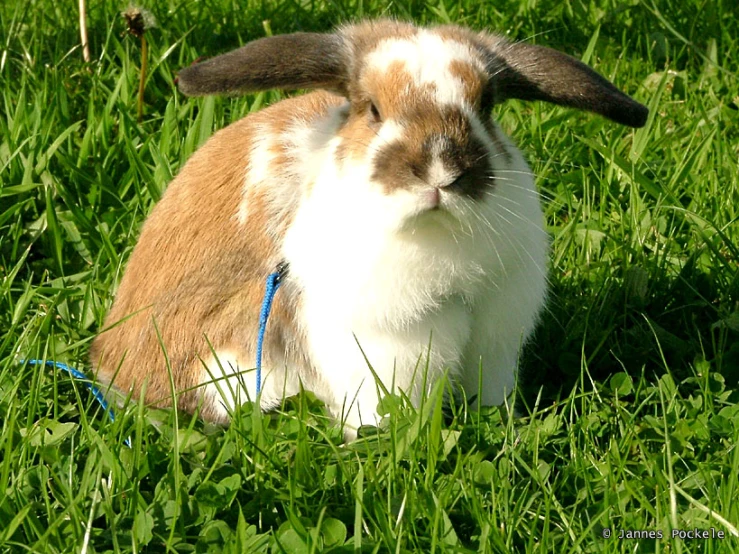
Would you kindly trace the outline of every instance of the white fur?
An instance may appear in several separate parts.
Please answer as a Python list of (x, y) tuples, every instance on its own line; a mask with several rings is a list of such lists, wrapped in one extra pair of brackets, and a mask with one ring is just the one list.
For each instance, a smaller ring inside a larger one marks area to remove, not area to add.
[(368, 362), (388, 389), (405, 391), (418, 403), (427, 364), (429, 386), (447, 368), (461, 381), (469, 395), (477, 394), (480, 358), (484, 367), (481, 400), (486, 404), (502, 402), (513, 389), (519, 350), (532, 330), (546, 293), (546, 262), (548, 246), (538, 197), (528, 166), (510, 141), (501, 137), (511, 155), (510, 164), (501, 152), (492, 157), (499, 181), (483, 203), (460, 199), (441, 191), (449, 211), (425, 212), (418, 194), (404, 188), (388, 196), (371, 179), (372, 158), (377, 146), (390, 139), (402, 138), (402, 128), (388, 121), (368, 150), (368, 159), (339, 169), (329, 155), (308, 197), (303, 200), (284, 241), (283, 254), (290, 264), (290, 278), (298, 281), (303, 292), (300, 319), (309, 347), (311, 361), (325, 384), (320, 389), (304, 383), (346, 421), (349, 432), (363, 423), (376, 423), (377, 389)]
[(432, 161), (429, 168), (428, 177), (429, 184), (439, 187), (442, 187), (452, 182), (454, 177), (446, 168), (438, 157)]
[[(255, 360), (244, 360), (241, 355), (230, 350), (222, 350), (217, 352), (207, 360), (202, 381), (205, 385), (205, 397), (207, 402), (214, 406), (222, 419), (226, 419), (236, 406), (257, 398)], [(298, 381), (293, 379), (287, 380), (285, 370), (270, 364), (270, 360), (264, 360), (262, 372), (262, 391), (260, 407), (266, 411), (279, 405), (282, 399), (298, 393), (300, 389)]]
[(248, 197), (251, 190), (270, 178), (273, 173), (271, 169), (275, 156), (273, 150), (275, 141), (273, 135), (267, 128), (259, 127), (255, 131), (249, 159), (249, 165), (244, 184), (242, 188), (242, 197), (238, 208), (237, 217), (238, 222), (242, 225), (246, 223), (249, 213)]
[[(281, 130), (274, 139), (288, 155), (289, 163), (278, 167), (272, 166), (270, 170), (271, 174), (269, 185), (262, 188), (266, 203), (271, 211), (267, 219), (267, 233), (279, 241), (284, 232), (285, 224), (296, 211), (305, 191), (315, 180), (324, 162), (331, 139), (335, 136), (349, 106), (348, 102), (339, 106), (330, 108), (326, 117), (318, 118), (299, 118), (286, 129)], [(302, 184), (303, 190), (297, 195), (294, 190), (296, 181)]]
[[(267, 196), (267, 203), (272, 207), (276, 207), (279, 213), (273, 213), (267, 230), (274, 237), (279, 236), (279, 223), (283, 222), (296, 208), (294, 201), (300, 200), (300, 195), (295, 195), (289, 189), (293, 187), (296, 178), (305, 184), (312, 182), (320, 166), (321, 153), (330, 139), (334, 136), (349, 103), (329, 110), (328, 117), (317, 119), (309, 117), (295, 119), (287, 129), (274, 130), (266, 126), (256, 126), (249, 156), (249, 162), (242, 191), (242, 198), (236, 214), (237, 221), (243, 226), (246, 222), (249, 215), (249, 206), (248, 197), (251, 191), (259, 187)], [(277, 149), (282, 149), (288, 157), (290, 163), (279, 166), (275, 163)]]
[(245, 365), (242, 370), (242, 364), (237, 354), (231, 351), (224, 350), (217, 353), (206, 362), (204, 370), (203, 383), (206, 383), (204, 395), (208, 402), (213, 404), (222, 418), (226, 418), (235, 406), (256, 398), (256, 378), (254, 369), (248, 370)]

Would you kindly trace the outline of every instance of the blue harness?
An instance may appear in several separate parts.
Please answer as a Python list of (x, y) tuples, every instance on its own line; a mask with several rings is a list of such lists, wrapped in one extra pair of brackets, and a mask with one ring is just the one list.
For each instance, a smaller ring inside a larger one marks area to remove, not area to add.
[(275, 272), (268, 276), (260, 314), (256, 356), (256, 391), (258, 396), (261, 391), (261, 368), (263, 344), (267, 323), (270, 313), (273, 299), (277, 290), (282, 282), (288, 268), (288, 262), (281, 262), (277, 267)]

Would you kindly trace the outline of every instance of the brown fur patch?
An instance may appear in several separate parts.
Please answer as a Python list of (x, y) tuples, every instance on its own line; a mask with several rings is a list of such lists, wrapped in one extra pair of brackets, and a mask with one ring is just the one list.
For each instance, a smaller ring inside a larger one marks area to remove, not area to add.
[(476, 109), (480, 108), (484, 87), (486, 83), (484, 76), (480, 74), (479, 70), (470, 64), (460, 60), (453, 60), (449, 65), (449, 70), (452, 75), (461, 81), (464, 98), (469, 105)]
[(419, 105), (425, 104), (428, 110), (435, 104), (433, 95), (437, 89), (433, 83), (417, 84), (401, 60), (391, 62), (385, 72), (369, 67), (361, 77), (359, 90), (353, 92), (352, 98), (361, 101), (373, 100), (379, 109), (383, 119), (401, 119), (408, 108), (417, 109)]
[(381, 124), (373, 122), (369, 112), (371, 103), (376, 104), (383, 120), (404, 120), (409, 114), (420, 110), (430, 112), (434, 111), (436, 103), (433, 98), (435, 88), (433, 84), (417, 85), (413, 80), (402, 61), (393, 61), (386, 72), (369, 68), (365, 71), (356, 87), (350, 90), (351, 109), (348, 121), (338, 134), (344, 139), (337, 150), (337, 158), (341, 160), (349, 157), (359, 160), (366, 155), (367, 148), (378, 132)]
[[(458, 108), (449, 106), (430, 108), (422, 105), (405, 115), (405, 132), (403, 138), (380, 148), (376, 157), (373, 178), (382, 184), (387, 194), (399, 188), (406, 188), (427, 178), (429, 166), (437, 154), (449, 172), (459, 177), (454, 190), (474, 198), (480, 198), (488, 186), (492, 186), (492, 172), (487, 151), (484, 146), (472, 133), (471, 125), (466, 115)], [(425, 183), (430, 187), (435, 183)]]
[(370, 124), (368, 117), (366, 103), (359, 108), (353, 105), (346, 122), (337, 135), (343, 139), (337, 147), (335, 156), (338, 164), (342, 164), (347, 159), (361, 160), (364, 157), (371, 142), (376, 136), (378, 127)]

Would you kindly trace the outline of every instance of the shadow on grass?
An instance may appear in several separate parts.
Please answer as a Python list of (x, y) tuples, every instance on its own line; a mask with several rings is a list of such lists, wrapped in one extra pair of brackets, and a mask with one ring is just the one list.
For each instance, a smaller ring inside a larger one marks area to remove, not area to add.
[[(635, 378), (643, 374), (651, 381), (669, 371), (678, 382), (693, 374), (695, 365), (708, 363), (711, 372), (720, 373), (729, 387), (735, 388), (739, 380), (739, 311), (725, 313), (732, 305), (731, 298), (739, 298), (739, 279), (724, 283), (696, 265), (692, 256), (680, 273), (672, 279), (635, 265), (611, 276), (599, 287), (567, 277), (555, 277), (548, 307), (534, 336), (524, 351), (519, 382), (520, 391), (528, 406), (533, 405), (540, 390), (545, 404), (567, 395), (580, 378), (584, 366), (594, 381), (603, 382), (615, 373), (625, 372)], [(583, 386), (587, 389), (590, 384), (586, 378)]]

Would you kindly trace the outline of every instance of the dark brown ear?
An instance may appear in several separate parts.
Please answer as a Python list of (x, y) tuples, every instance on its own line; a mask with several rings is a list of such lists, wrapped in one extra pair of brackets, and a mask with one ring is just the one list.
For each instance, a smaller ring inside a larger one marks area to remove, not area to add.
[(325, 88), (342, 93), (346, 87), (347, 65), (342, 40), (335, 34), (297, 33), (259, 39), (231, 52), (215, 57), (181, 70), (178, 75), (178, 84), (181, 91), (188, 96), (215, 94), (239, 93), (275, 89)]
[(499, 43), (493, 47), (493, 55), (503, 64), (492, 69), (495, 95), (498, 99), (513, 98), (527, 100), (541, 100), (564, 106), (576, 108), (600, 114), (618, 123), (633, 127), (643, 127), (647, 121), (648, 109), (622, 92), (606, 79), (586, 65), (574, 58), (549, 48), (523, 43)]

